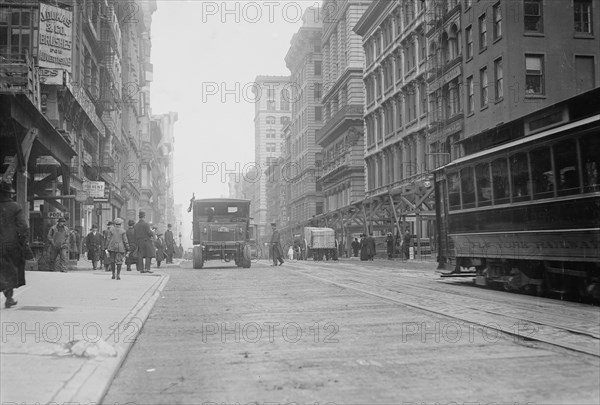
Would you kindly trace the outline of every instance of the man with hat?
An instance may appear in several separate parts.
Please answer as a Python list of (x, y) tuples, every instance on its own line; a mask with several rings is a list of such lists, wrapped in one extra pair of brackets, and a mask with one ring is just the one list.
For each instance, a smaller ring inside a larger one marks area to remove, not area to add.
[(111, 231), (114, 226), (114, 222), (110, 219), (107, 224), (107, 229), (103, 230), (102, 241), (103, 241), (102, 246), (101, 258), (104, 266), (106, 272), (112, 271), (110, 269), (110, 260), (108, 250), (109, 235)]
[[(120, 274), (124, 256), (129, 249), (129, 247), (126, 232), (122, 227), (123, 221), (121, 218), (115, 218), (113, 228), (109, 231), (108, 236), (107, 250), (109, 253), (108, 261), (112, 272), (112, 279), (120, 280)], [(115, 272), (115, 267), (116, 269), (116, 275)]]
[(173, 257), (175, 249), (175, 242), (174, 235), (172, 231), (172, 225), (168, 224), (168, 228), (165, 232), (164, 236), (166, 248), (166, 257), (167, 255), (166, 262), (168, 264), (173, 263)]
[(393, 259), (394, 249), (394, 238), (392, 233), (391, 232), (387, 232), (386, 241), (386, 245), (388, 257), (389, 260)]
[(283, 255), (280, 238), (280, 234), (276, 227), (276, 223), (272, 222), (271, 225), (273, 232), (271, 240), (271, 245), (273, 262), (273, 266), (277, 266), (279, 261), (279, 265), (283, 265), (284, 261), (282, 257)]
[(50, 246), (50, 260), (54, 262), (54, 271), (66, 272), (68, 265), (68, 248), (70, 232), (66, 224), (66, 219), (63, 217), (58, 219), (56, 224), (49, 229), (48, 238)]
[(137, 265), (141, 273), (153, 273), (150, 270), (151, 261), (154, 256), (154, 250), (153, 241), (154, 233), (151, 229), (149, 224), (145, 220), (146, 213), (140, 210), (139, 215), (139, 220), (134, 227), (134, 231), (138, 252), (138, 261)]
[(0, 251), (0, 289), (4, 294), (6, 298), (5, 307), (9, 308), (17, 304), (17, 301), (13, 299), (13, 290), (21, 286), (25, 285), (25, 258), (23, 253), (27, 246), (29, 238), (29, 227), (22, 209), (20, 205), (12, 200), (11, 197), (15, 192), (10, 183), (0, 182), (0, 216), (2, 224), (0, 228), (0, 244), (3, 248)]
[(86, 237), (84, 243), (87, 250), (87, 257), (92, 263), (93, 269), (96, 270), (97, 268), (97, 264), (100, 259), (100, 253), (102, 249), (102, 238), (98, 231), (98, 226), (95, 224), (93, 224), (90, 231)]
[(129, 250), (127, 255), (125, 259), (126, 269), (127, 271), (131, 271), (131, 265), (134, 264), (136, 265), (136, 270), (140, 271), (140, 269), (137, 265), (137, 248), (134, 228), (135, 224), (134, 220), (130, 219), (128, 222), (128, 229), (126, 230), (126, 234), (129, 244)]

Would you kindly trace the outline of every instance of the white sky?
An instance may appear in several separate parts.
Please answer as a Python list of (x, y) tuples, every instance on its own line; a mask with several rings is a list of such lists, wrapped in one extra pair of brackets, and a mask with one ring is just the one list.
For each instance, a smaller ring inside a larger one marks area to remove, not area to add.
[(247, 98), (240, 94), (237, 103), (234, 94), (206, 95), (203, 102), (202, 89), (222, 88), (224, 82), (229, 90), (251, 84), (257, 75), (290, 75), (284, 60), (292, 37), (302, 24), (297, 10), (320, 5), (320, 0), (272, 1), (191, 1), (157, 0), (158, 8), (152, 17), (152, 50), (151, 59), (154, 66), (151, 94), (152, 114), (160, 114), (172, 111), (177, 112), (179, 119), (175, 126), (174, 190), (176, 203), (183, 203), (185, 210), (194, 191), (196, 198), (228, 196), (227, 182), (222, 182), (220, 175), (207, 176), (207, 181), (202, 183), (203, 163), (225, 164), (227, 169), (235, 169), (235, 162), (240, 162), (240, 166), (254, 161), (254, 108), (251, 91)]

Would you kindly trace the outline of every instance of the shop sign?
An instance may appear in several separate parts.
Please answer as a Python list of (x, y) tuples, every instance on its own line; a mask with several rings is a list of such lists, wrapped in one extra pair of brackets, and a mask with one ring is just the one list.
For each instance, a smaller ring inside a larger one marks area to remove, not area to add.
[(39, 68), (38, 75), (42, 84), (51, 85), (66, 85), (66, 78), (67, 72), (62, 69)]
[(105, 182), (97, 181), (88, 181), (83, 183), (84, 192), (85, 192), (90, 196), (88, 197), (97, 198), (103, 198), (105, 194)]
[(64, 213), (62, 212), (58, 211), (56, 212), (47, 212), (46, 214), (46, 218), (50, 219), (54, 219), (65, 218)]
[(78, 202), (85, 202), (89, 197), (89, 195), (87, 191), (82, 191), (78, 190), (76, 194), (75, 199)]
[(39, 41), (38, 62), (40, 67), (51, 68), (61, 68), (71, 72), (72, 60), (72, 12), (58, 7), (43, 3), (40, 3), (39, 22)]

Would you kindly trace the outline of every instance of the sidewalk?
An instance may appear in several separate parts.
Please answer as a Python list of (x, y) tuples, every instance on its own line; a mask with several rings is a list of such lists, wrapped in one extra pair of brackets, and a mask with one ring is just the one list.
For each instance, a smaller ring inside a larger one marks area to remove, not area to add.
[(9, 309), (4, 308), (4, 296), (1, 300), (0, 322), (0, 404), (11, 403), (25, 404), (34, 403), (99, 403), (138, 335), (153, 306), (159, 297), (169, 278), (162, 270), (153, 268), (154, 274), (141, 274), (135, 270), (121, 272), (121, 280), (112, 280), (109, 272), (88, 270), (88, 263), (82, 261), (76, 270), (65, 273), (26, 271), (27, 285), (14, 291), (18, 305)]

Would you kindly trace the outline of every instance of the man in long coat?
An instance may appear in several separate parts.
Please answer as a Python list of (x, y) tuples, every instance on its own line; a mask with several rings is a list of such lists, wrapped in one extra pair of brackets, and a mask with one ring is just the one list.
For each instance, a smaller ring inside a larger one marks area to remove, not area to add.
[(9, 183), (1, 182), (0, 189), (0, 289), (4, 294), (6, 298), (5, 307), (10, 308), (18, 303), (13, 298), (13, 290), (21, 286), (25, 285), (25, 263), (24, 250), (29, 238), (29, 228), (21, 206), (12, 200), (10, 196), (16, 192)]
[(271, 240), (271, 244), (273, 261), (273, 266), (277, 266), (279, 261), (279, 265), (283, 265), (284, 261), (282, 257), (283, 253), (281, 245), (280, 234), (276, 227), (276, 223), (271, 223), (272, 228), (273, 232)]
[(84, 242), (87, 250), (87, 257), (92, 263), (93, 269), (96, 270), (98, 261), (100, 260), (100, 256), (102, 248), (102, 236), (98, 232), (98, 226), (94, 224), (91, 228), (91, 230), (86, 237)]
[(376, 243), (374, 238), (372, 232), (366, 237), (366, 241), (367, 247), (369, 260), (371, 260), (372, 261), (376, 253)]
[(129, 251), (125, 259), (126, 269), (127, 271), (131, 271), (131, 265), (134, 264), (136, 265), (136, 270), (140, 271), (141, 269), (137, 266), (138, 258), (137, 246), (134, 227), (135, 225), (135, 221), (131, 219), (128, 222), (128, 229), (126, 230), (126, 234), (129, 244)]
[(66, 272), (67, 271), (69, 256), (68, 252), (69, 250), (69, 244), (70, 232), (66, 224), (66, 218), (59, 218), (56, 224), (49, 229), (48, 233), (48, 237), (50, 248), (50, 256), (54, 264), (54, 271)]
[(169, 224), (168, 223), (168, 228), (164, 235), (164, 239), (166, 247), (166, 257), (167, 255), (166, 264), (173, 263), (173, 257), (175, 250), (175, 241), (173, 233), (171, 229), (173, 225)]
[(151, 261), (154, 256), (155, 250), (153, 244), (154, 231), (153, 233), (150, 226), (145, 220), (145, 212), (141, 211), (139, 213), (139, 220), (134, 227), (134, 231), (138, 253), (138, 259), (137, 266), (141, 273), (153, 273), (150, 270)]

